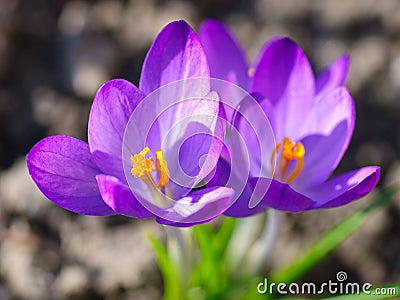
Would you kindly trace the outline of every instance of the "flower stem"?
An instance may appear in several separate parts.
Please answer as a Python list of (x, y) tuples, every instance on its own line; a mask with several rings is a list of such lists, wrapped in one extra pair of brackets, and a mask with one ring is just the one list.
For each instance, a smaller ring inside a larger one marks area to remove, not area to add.
[(256, 274), (262, 272), (265, 268), (265, 266), (272, 253), (278, 237), (281, 226), (283, 213), (279, 211), (273, 209), (267, 210), (267, 220), (266, 218), (264, 229), (260, 237), (253, 245), (249, 250), (248, 261), (249, 266), (252, 271)]
[(190, 278), (191, 268), (193, 265), (194, 246), (192, 237), (192, 233), (190, 228), (183, 228), (168, 226), (164, 226), (167, 234), (167, 250), (171, 260), (177, 268), (179, 275), (178, 273), (180, 284), (184, 292), (188, 286), (188, 279)]

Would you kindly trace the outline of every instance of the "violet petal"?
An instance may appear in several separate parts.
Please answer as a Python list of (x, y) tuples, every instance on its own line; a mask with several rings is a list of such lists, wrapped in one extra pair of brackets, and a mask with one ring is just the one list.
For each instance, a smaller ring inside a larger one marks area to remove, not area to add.
[(347, 55), (343, 55), (338, 58), (319, 74), (316, 79), (315, 87), (317, 96), (320, 96), (327, 92), (328, 92), (344, 84), (347, 77), (350, 64), (350, 57)]
[(109, 174), (115, 176), (125, 182), (125, 178), (122, 163), (122, 148), (124, 132), (129, 119), (137, 104), (144, 98), (144, 94), (137, 89), (132, 83), (122, 79), (117, 79), (105, 83), (98, 91), (95, 97), (90, 113), (88, 127), (88, 137), (90, 149), (97, 164), (103, 173)]
[[(246, 217), (263, 211), (270, 208), (288, 212), (299, 212), (308, 208), (314, 204), (314, 201), (298, 192), (295, 191), (292, 187), (285, 183), (280, 182), (276, 180), (267, 178), (256, 178), (252, 177), (249, 180), (245, 190), (242, 194), (224, 214), (233, 217)], [(251, 208), (249, 206), (250, 201), (258, 203), (255, 207)], [(258, 199), (256, 200), (251, 200), (252, 196)]]
[(200, 43), (197, 36), (186, 22), (181, 20), (172, 22), (165, 27), (156, 38), (147, 55), (144, 62), (139, 85), (140, 90), (147, 94), (149, 94), (162, 86), (175, 81), (188, 78), (203, 77), (209, 77), (209, 69), (206, 56)]
[(249, 81), (248, 70), (248, 64), (244, 53), (240, 46), (227, 28), (221, 23), (215, 20), (206, 20), (201, 25), (198, 32), (199, 38), (204, 48), (210, 67), (211, 77), (222, 79), (233, 83), (247, 90)]
[(293, 186), (297, 188), (315, 185), (324, 182), (339, 163), (350, 142), (351, 137), (354, 129), (355, 119), (355, 111), (353, 99), (345, 88), (341, 87), (325, 95), (312, 109), (304, 123), (303, 129), (299, 129), (305, 137), (301, 140), (305, 148), (304, 166), (300, 175), (293, 182)]
[(76, 213), (90, 215), (101, 216), (112, 215), (116, 213), (102, 200), (96, 180), (95, 176), (101, 172), (94, 163), (89, 150), (88, 144), (80, 140), (67, 136), (52, 136), (42, 140), (33, 147), (27, 156), (27, 164), (30, 175), (43, 194), (52, 201), (63, 208)]
[(369, 166), (337, 176), (317, 186), (311, 188), (305, 194), (317, 202), (310, 209), (321, 208), (330, 208), (344, 205), (350, 202), (360, 198), (372, 191), (378, 182), (380, 177), (380, 168), (376, 166)]
[(176, 201), (174, 206), (166, 210), (162, 216), (157, 217), (157, 222), (164, 224), (176, 226), (190, 226), (207, 222), (218, 216), (226, 210), (230, 205), (234, 192), (232, 189), (224, 187), (212, 187), (194, 191), (187, 196)]
[(250, 91), (260, 93), (271, 102), (273, 108), (274, 120), (272, 120), (276, 138), (278, 140), (282, 140), (284, 135), (294, 139), (298, 138), (297, 131), (299, 127), (304, 121), (304, 115), (312, 108), (315, 91), (314, 82), (314, 76), (308, 60), (300, 47), (295, 42), (288, 38), (280, 38), (274, 40), (267, 45), (261, 55), (252, 80)]
[(137, 200), (128, 186), (120, 182), (116, 177), (105, 175), (98, 175), (96, 178), (99, 186), (100, 192), (104, 200), (116, 213), (131, 217), (138, 218), (150, 218), (155, 216), (150, 212)]

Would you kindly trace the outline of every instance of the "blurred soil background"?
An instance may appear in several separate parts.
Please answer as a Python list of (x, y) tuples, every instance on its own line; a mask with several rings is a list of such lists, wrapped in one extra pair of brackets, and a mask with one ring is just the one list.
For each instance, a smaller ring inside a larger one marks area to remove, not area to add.
[[(113, 78), (125, 78), (137, 84), (144, 56), (156, 34), (169, 22), (176, 19), (185, 19), (196, 29), (204, 18), (216, 18), (225, 22), (234, 32), (252, 60), (265, 41), (276, 35), (288, 35), (299, 43), (310, 59), (315, 71), (319, 71), (342, 53), (350, 53), (352, 62), (348, 85), (357, 107), (357, 121), (353, 140), (337, 172), (343, 172), (367, 165), (382, 165), (380, 188), (400, 182), (400, 0), (384, 0), (313, 1), (309, 0), (286, 1), (246, 0), (167, 1), (145, 0), (119, 1), (13, 0), (0, 0), (0, 299), (147, 299), (160, 299), (162, 291), (162, 281), (147, 242), (145, 233), (150, 230), (163, 237), (163, 229), (153, 221), (142, 221), (120, 217), (98, 218), (75, 215), (57, 207), (40, 194), (27, 173), (24, 156), (38, 140), (48, 135), (66, 134), (86, 140), (88, 114), (95, 92), (102, 83)], [(400, 197), (372, 215), (366, 224), (308, 275), (305, 280), (319, 282), (335, 278), (338, 271), (346, 271), (351, 281), (371, 283), (375, 285), (400, 282)], [(351, 205), (337, 209), (287, 215), (269, 268), (281, 266), (297, 254), (328, 228), (356, 209), (365, 206), (372, 197), (368, 197)]]

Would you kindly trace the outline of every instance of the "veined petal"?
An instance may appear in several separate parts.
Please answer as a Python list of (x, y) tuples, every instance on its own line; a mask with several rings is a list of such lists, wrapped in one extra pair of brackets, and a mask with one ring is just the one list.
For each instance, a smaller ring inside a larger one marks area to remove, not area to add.
[(252, 196), (253, 190), (250, 184), (248, 182), (247, 184), (240, 195), (224, 213), (224, 215), (231, 217), (238, 218), (251, 216), (264, 211), (268, 208), (261, 203), (254, 207), (250, 208), (250, 200)]
[(331, 92), (326, 94), (319, 102), (315, 104), (304, 123), (303, 128), (299, 130), (304, 138), (301, 140), (304, 145), (306, 153), (304, 159), (304, 166), (301, 175), (296, 178), (293, 182), (293, 186), (299, 189), (318, 184), (324, 182), (339, 163), (350, 142), (351, 137), (353, 133), (355, 121), (355, 111), (353, 99), (345, 87), (340, 87)]
[(167, 210), (157, 218), (157, 222), (168, 225), (182, 227), (191, 226), (207, 222), (213, 219), (221, 214), (230, 206), (234, 192), (233, 189), (222, 187), (213, 187), (195, 191), (187, 196), (176, 201), (175, 205)]
[(308, 60), (299, 46), (293, 41), (288, 38), (278, 38), (269, 43), (260, 54), (251, 85), (250, 91), (260, 93), (269, 100), (273, 107), (273, 111), (274, 119), (272, 120), (276, 138), (277, 140), (281, 140), (284, 136), (288, 136), (295, 140), (298, 136), (298, 129), (304, 121), (304, 118), (308, 111), (312, 108), (315, 91), (314, 80), (314, 76)]
[[(273, 128), (274, 123), (272, 120), (274, 116), (272, 114), (273, 107), (269, 100), (265, 98), (261, 99), (260, 95), (252, 95), (252, 97), (247, 97), (241, 102), (235, 118), (235, 127), (244, 141), (246, 147), (244, 155), (249, 155), (250, 159), (250, 177), (268, 177), (272, 172), (270, 165), (270, 157), (276, 145), (275, 136), (275, 128)], [(230, 145), (239, 145), (238, 141), (232, 140), (236, 137), (233, 135), (227, 138), (227, 143)], [(235, 164), (239, 164), (237, 161)]]
[[(168, 187), (174, 199), (180, 198), (186, 196), (188, 192), (211, 172), (217, 162), (220, 155), (225, 134), (225, 117), (222, 106), (216, 93), (211, 93), (206, 97), (199, 99), (182, 102), (177, 105), (177, 113), (174, 115), (179, 115), (179, 119), (175, 121), (175, 125), (168, 132), (167, 136), (162, 136), (165, 158), (168, 163), (171, 179)], [(161, 124), (166, 124), (161, 115), (158, 122)]]
[(199, 38), (204, 48), (210, 67), (211, 77), (222, 79), (233, 83), (247, 90), (249, 81), (248, 70), (248, 64), (244, 53), (239, 44), (235, 39), (227, 28), (221, 23), (215, 20), (206, 20), (201, 25), (198, 32)]
[(322, 95), (327, 92), (329, 92), (338, 87), (343, 86), (347, 77), (350, 63), (350, 57), (347, 55), (343, 55), (338, 58), (319, 74), (316, 79), (316, 93), (317, 97)]
[(53, 202), (65, 209), (81, 214), (103, 216), (115, 214), (113, 210), (102, 200), (96, 180), (95, 176), (101, 172), (94, 163), (89, 150), (88, 144), (77, 139), (67, 136), (52, 136), (42, 140), (33, 147), (27, 156), (27, 164), (30, 175), (43, 194)]
[(144, 98), (144, 94), (140, 91), (131, 83), (122, 79), (116, 79), (106, 83), (100, 88), (95, 97), (90, 113), (88, 127), (88, 137), (90, 150), (94, 157), (96, 163), (103, 173), (109, 174), (115, 176), (124, 182), (125, 180), (122, 163), (122, 147), (124, 132), (129, 119), (137, 104)]
[(231, 162), (231, 157), (229, 152), (225, 145), (224, 144), (221, 154), (213, 171), (206, 177), (207, 187), (218, 186), (226, 186), (232, 171)]
[[(288, 212), (299, 212), (305, 210), (314, 204), (314, 201), (291, 188), (288, 184), (280, 182), (276, 180), (267, 178), (257, 178), (253, 177), (248, 180), (246, 188), (240, 196), (224, 214), (233, 217), (247, 217), (258, 213), (270, 208)], [(254, 202), (258, 203), (255, 207), (250, 208), (250, 202)], [(254, 196), (258, 200), (251, 201)]]
[(147, 55), (144, 62), (139, 85), (140, 90), (147, 94), (149, 94), (160, 87), (172, 82), (183, 79), (199, 77), (209, 77), (209, 67), (207, 61), (206, 56), (198, 38), (191, 28), (186, 22), (181, 20), (170, 23), (164, 28), (156, 38)]
[(351, 95), (345, 87), (338, 87), (324, 94), (322, 98), (314, 105), (306, 117), (304, 118), (302, 126), (298, 128), (299, 133), (301, 137), (313, 134), (329, 135), (336, 126), (343, 121), (346, 122), (349, 129), (349, 136), (347, 138), (347, 143), (350, 139), (355, 126), (355, 111), (354, 102)]
[(317, 186), (311, 188), (305, 192), (306, 195), (314, 200), (315, 204), (309, 209), (326, 208), (330, 208), (344, 205), (362, 197), (369, 193), (375, 187), (379, 180), (380, 176), (380, 168), (376, 166), (369, 166), (337, 176)]
[(96, 177), (100, 192), (104, 200), (116, 213), (131, 217), (138, 218), (150, 218), (155, 216), (150, 212), (137, 200), (128, 186), (120, 182), (116, 177), (104, 175), (101, 174)]
[[(224, 214), (233, 217), (246, 217), (263, 211), (269, 208), (290, 212), (297, 212), (314, 209), (325, 208), (331, 208), (341, 206), (358, 199), (369, 193), (376, 185), (379, 180), (380, 174), (380, 167), (370, 166), (338, 176), (327, 181), (317, 186), (311, 187), (307, 190), (299, 192), (293, 189), (290, 185), (274, 180), (266, 178), (250, 178), (247, 187), (243, 193)], [(249, 208), (249, 204), (251, 197), (256, 197), (261, 199), (258, 205), (253, 208)], [(267, 186), (270, 184), (269, 188), (266, 192), (262, 186)]]

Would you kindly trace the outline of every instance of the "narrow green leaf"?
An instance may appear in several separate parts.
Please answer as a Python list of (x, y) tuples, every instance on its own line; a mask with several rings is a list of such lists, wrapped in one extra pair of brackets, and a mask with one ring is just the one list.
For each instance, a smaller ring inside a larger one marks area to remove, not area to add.
[(215, 236), (213, 248), (217, 250), (218, 252), (220, 257), (224, 257), (225, 256), (225, 252), (230, 240), (237, 223), (237, 219), (236, 218), (224, 217), (224, 218), (220, 227)]
[(179, 279), (178, 271), (173, 263), (169, 258), (167, 250), (165, 247), (153, 234), (149, 233), (148, 238), (153, 251), (157, 262), (163, 277), (164, 285), (164, 291), (163, 300), (176, 300), (183, 299), (182, 294), (181, 287)]
[(271, 281), (276, 282), (290, 283), (297, 280), (317, 264), (362, 225), (372, 211), (386, 203), (390, 200), (397, 190), (393, 188), (382, 192), (377, 199), (365, 208), (357, 211), (340, 223), (328, 231), (316, 241), (305, 251), (287, 266), (272, 273), (271, 276)]
[(214, 233), (211, 227), (206, 224), (204, 225), (196, 226), (193, 228), (194, 236), (196, 240), (200, 253), (200, 262), (198, 266), (201, 276), (201, 280), (202, 288), (209, 294), (217, 293), (221, 287), (222, 284), (221, 281), (222, 280), (220, 272), (222, 263), (219, 259), (218, 254), (213, 247)]

